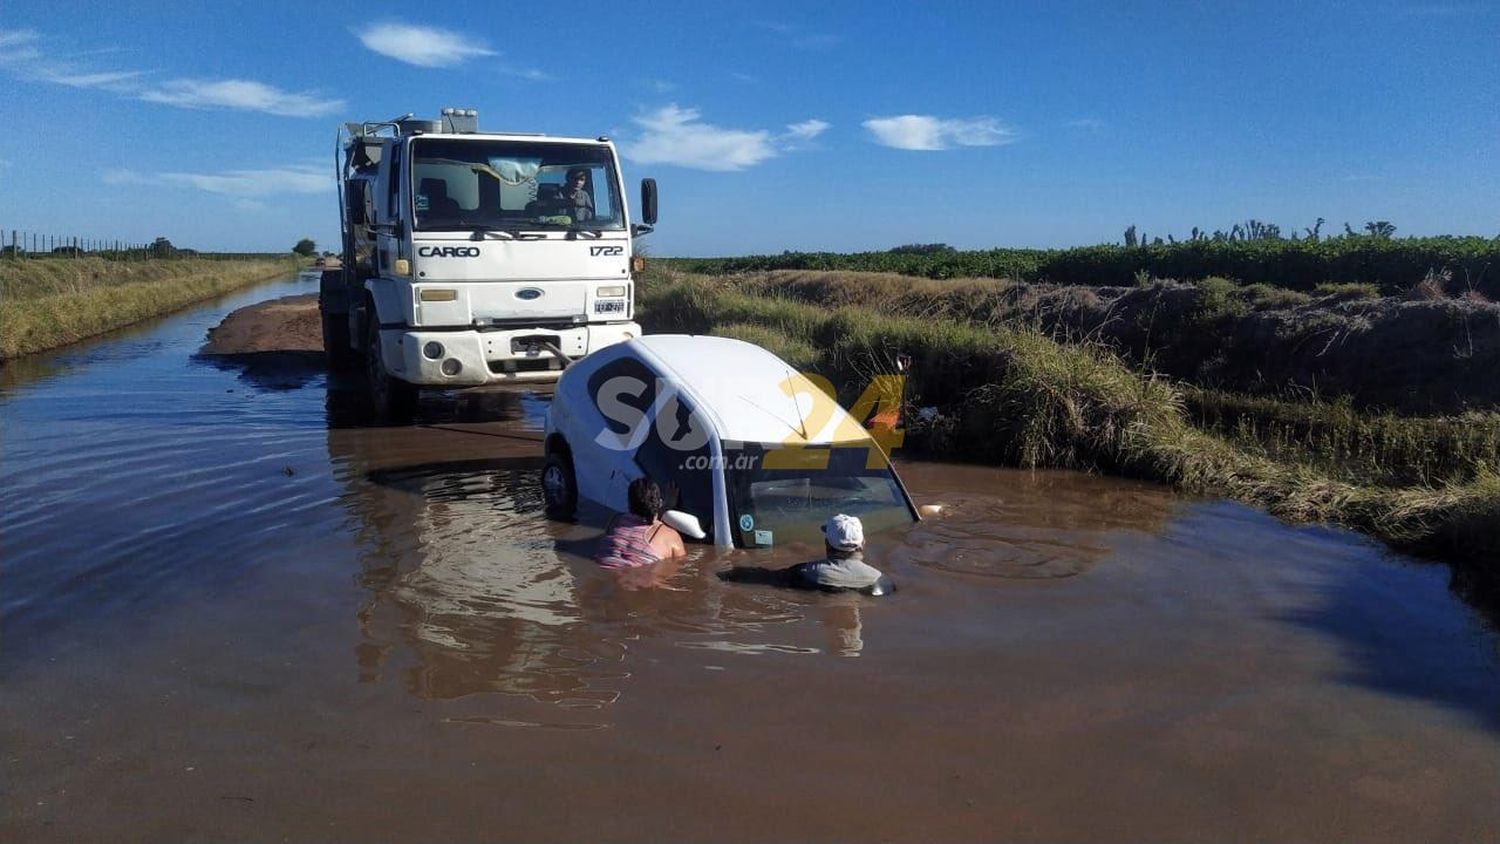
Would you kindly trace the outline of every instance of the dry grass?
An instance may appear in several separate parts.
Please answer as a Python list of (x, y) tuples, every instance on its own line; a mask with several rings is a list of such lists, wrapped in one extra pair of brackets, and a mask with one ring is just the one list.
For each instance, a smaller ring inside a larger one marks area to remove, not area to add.
[(0, 262), (0, 360), (54, 348), (156, 316), (255, 282), (295, 271), (299, 263), (296, 259), (225, 261), (184, 259), (126, 262), (89, 258), (81, 259), (39, 259)]
[(1347, 401), (1326, 401), (1314, 398), (1295, 400), (1240, 395), (1183, 386), (1179, 387), (1195, 426), (1224, 437), (1243, 449), (1285, 461), (1309, 463), (1333, 477), (1361, 484), (1438, 486), (1473, 480), (1489, 467), (1500, 466), (1500, 413), (1471, 412), (1448, 416), (1401, 416), (1389, 413), (1362, 412)]

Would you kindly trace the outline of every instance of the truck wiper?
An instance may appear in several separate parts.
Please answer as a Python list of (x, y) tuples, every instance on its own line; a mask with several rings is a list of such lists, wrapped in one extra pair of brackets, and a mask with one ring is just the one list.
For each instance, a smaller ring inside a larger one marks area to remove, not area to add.
[(587, 235), (596, 240), (602, 238), (602, 231), (594, 228), (585, 228), (577, 226), (570, 226), (567, 231), (567, 237), (574, 238), (580, 234)]

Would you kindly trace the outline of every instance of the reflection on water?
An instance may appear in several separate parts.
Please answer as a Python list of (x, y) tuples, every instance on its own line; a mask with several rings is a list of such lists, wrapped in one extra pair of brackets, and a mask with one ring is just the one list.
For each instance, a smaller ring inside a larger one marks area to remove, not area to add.
[[(575, 524), (546, 520), (538, 481), (540, 428), (548, 396), (527, 391), (499, 391), (425, 406), (421, 425), (408, 429), (357, 428), (360, 414), (333, 390), (329, 400), (328, 452), (348, 490), (341, 498), (366, 546), (359, 580), (368, 596), (357, 616), (364, 640), (355, 651), (362, 681), (382, 682), (397, 664), (409, 692), (426, 699), (454, 699), (478, 693), (507, 693), (571, 709), (596, 709), (619, 700), (632, 676), (631, 653), (644, 642), (666, 636), (677, 648), (742, 656), (861, 656), (867, 649), (862, 596), (832, 596), (718, 582), (714, 572), (740, 562), (777, 568), (805, 561), (820, 549), (798, 544), (767, 551), (726, 553), (691, 545), (689, 558), (650, 569), (611, 571), (598, 569), (589, 559), (606, 514), (585, 508)], [(913, 463), (903, 470), (921, 496), (947, 504), (944, 517), (870, 536), (869, 559), (899, 578), (928, 570), (1010, 578), (1066, 577), (1082, 573), (1108, 555), (1111, 530), (1157, 530), (1170, 515), (1173, 497), (1154, 487), (1118, 489), (1104, 507), (1089, 506), (1099, 495), (1082, 475), (1037, 475), (1025, 489), (998, 480), (992, 470)], [(799, 621), (814, 620), (820, 640), (807, 641)]]
[[(688, 558), (651, 569), (603, 571), (591, 562), (594, 543), (608, 514), (584, 508), (577, 523), (560, 523), (543, 517), (538, 443), (547, 396), (526, 391), (496, 392), (425, 405), (421, 425), (408, 429), (364, 429), (357, 397), (336, 389), (329, 392), (327, 452), (347, 490), (341, 498), (366, 546), (359, 582), (368, 595), (357, 616), (364, 640), (354, 653), (362, 682), (382, 682), (397, 664), (408, 691), (425, 699), (452, 699), (487, 692), (517, 695), (571, 709), (595, 709), (618, 700), (631, 676), (629, 653), (642, 641), (670, 635), (679, 647), (737, 654), (860, 654), (864, 646), (858, 601), (722, 586), (711, 574), (726, 563), (714, 549), (691, 545)], [(778, 640), (775, 631), (812, 616), (826, 633), (824, 647)], [(801, 562), (812, 552), (799, 546), (756, 556), (777, 566)]]

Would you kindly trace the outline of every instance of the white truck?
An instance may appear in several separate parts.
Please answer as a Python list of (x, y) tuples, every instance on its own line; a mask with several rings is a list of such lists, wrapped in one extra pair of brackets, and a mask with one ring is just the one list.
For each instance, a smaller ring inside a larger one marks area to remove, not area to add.
[(396, 422), (412, 414), (419, 388), (464, 388), (512, 382), (555, 380), (571, 362), (598, 349), (642, 334), (634, 318), (634, 275), (643, 265), (633, 247), (635, 239), (650, 232), (656, 220), (656, 181), (641, 181), (640, 222), (632, 224), (615, 148), (607, 137), (588, 139), (477, 131), (477, 113), (471, 109), (443, 109), (439, 122), (405, 116), (388, 121), (346, 124), (339, 134), (337, 154), (342, 232), (342, 265), (321, 275), (319, 299), (324, 348), (332, 368), (354, 368), (362, 358), (375, 415)]

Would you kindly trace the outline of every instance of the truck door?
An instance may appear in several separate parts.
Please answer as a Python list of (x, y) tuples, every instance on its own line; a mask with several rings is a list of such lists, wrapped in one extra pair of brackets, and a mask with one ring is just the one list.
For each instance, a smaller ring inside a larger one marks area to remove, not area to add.
[(388, 164), (385, 174), (382, 221), (390, 225), (381, 226), (377, 236), (377, 273), (386, 277), (392, 274), (395, 261), (404, 256), (403, 243), (407, 227), (404, 210), (406, 206), (405, 192), (402, 188), (404, 177), (403, 159), (405, 150), (404, 146), (395, 146), (389, 151)]

